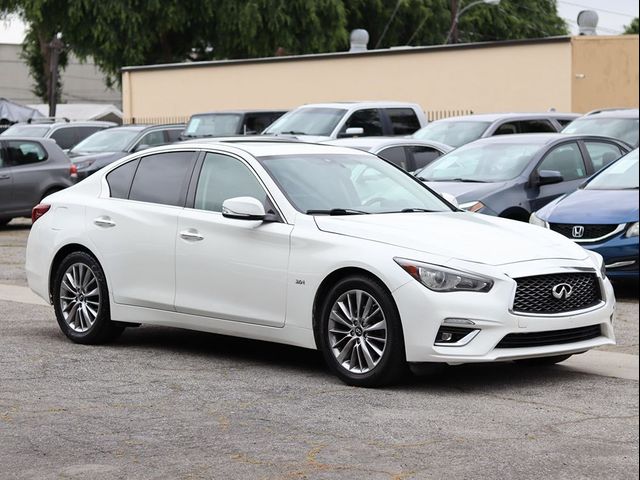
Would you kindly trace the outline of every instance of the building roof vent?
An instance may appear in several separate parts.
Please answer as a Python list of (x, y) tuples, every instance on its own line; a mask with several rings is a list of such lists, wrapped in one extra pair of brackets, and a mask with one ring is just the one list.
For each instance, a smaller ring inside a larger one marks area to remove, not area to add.
[(579, 35), (597, 35), (596, 27), (597, 27), (599, 18), (597, 12), (592, 10), (583, 10), (578, 14), (577, 19), (577, 23), (579, 27)]
[(367, 51), (367, 45), (369, 41), (369, 35), (367, 30), (361, 29), (356, 29), (351, 32), (350, 37), (350, 47), (349, 52), (360, 52)]

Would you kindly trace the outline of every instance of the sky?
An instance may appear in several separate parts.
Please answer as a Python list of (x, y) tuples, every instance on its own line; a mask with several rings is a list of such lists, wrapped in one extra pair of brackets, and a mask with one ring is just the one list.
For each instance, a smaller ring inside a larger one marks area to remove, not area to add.
[[(638, 0), (557, 0), (558, 13), (567, 23), (572, 34), (577, 34), (578, 28), (575, 22), (579, 12), (586, 9), (595, 10), (599, 15), (598, 33), (604, 35), (619, 34), (624, 30), (624, 26), (628, 25), (634, 17), (638, 16), (639, 7)], [(14, 17), (9, 19), (0, 20), (0, 43), (21, 43), (24, 36), (24, 26), (20, 20)]]

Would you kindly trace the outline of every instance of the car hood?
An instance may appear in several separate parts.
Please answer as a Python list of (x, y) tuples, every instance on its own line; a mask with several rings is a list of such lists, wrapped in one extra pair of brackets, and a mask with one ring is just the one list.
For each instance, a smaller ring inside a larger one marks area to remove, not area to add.
[(80, 164), (88, 161), (92, 161), (92, 164), (98, 162), (101, 164), (106, 165), (115, 161), (123, 157), (128, 154), (125, 152), (105, 152), (101, 153), (92, 154), (73, 156), (70, 160), (75, 164)]
[(549, 204), (539, 212), (538, 216), (552, 223), (559, 223), (608, 224), (618, 224), (638, 221), (639, 215), (639, 199), (637, 190), (589, 190), (579, 189)]
[(319, 230), (379, 242), (449, 258), (454, 258), (466, 261), (491, 265), (501, 265), (518, 262), (550, 258), (580, 260), (587, 258), (587, 252), (575, 243), (552, 231), (517, 221), (464, 212), (445, 212), (441, 213), (412, 213), (335, 216), (316, 216), (315, 220)]
[(455, 196), (459, 203), (481, 200), (486, 196), (499, 190), (507, 183), (505, 182), (477, 183), (469, 182), (431, 182), (433, 181), (424, 183), (438, 193), (447, 193)]

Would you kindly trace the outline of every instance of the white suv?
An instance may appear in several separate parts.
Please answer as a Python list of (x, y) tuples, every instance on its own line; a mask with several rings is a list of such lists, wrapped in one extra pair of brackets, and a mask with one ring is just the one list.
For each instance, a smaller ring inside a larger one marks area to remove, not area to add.
[(397, 102), (347, 102), (311, 104), (301, 106), (284, 115), (267, 128), (263, 133), (269, 135), (291, 135), (307, 141), (319, 141), (349, 137), (376, 136), (393, 136), (410, 135), (427, 124), (427, 120), (424, 113), (419, 105), (411, 103)]

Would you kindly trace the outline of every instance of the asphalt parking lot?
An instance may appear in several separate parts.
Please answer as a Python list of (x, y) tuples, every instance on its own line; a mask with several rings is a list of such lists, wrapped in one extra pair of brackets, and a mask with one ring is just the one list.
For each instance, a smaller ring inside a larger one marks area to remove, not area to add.
[(556, 367), (524, 368), (509, 364), (449, 367), (437, 377), (413, 378), (394, 388), (371, 390), (347, 387), (329, 373), (316, 351), (201, 333), (154, 327), (129, 328), (117, 343), (96, 348), (72, 344), (59, 332), (52, 309), (35, 301), (27, 292), (23, 263), (29, 221), (14, 222), (0, 232), (0, 477), (21, 479), (190, 478), (330, 479), (339, 478), (406, 479), (591, 478), (638, 479), (638, 284), (616, 284), (619, 305), (616, 326), (619, 345), (576, 357)]

